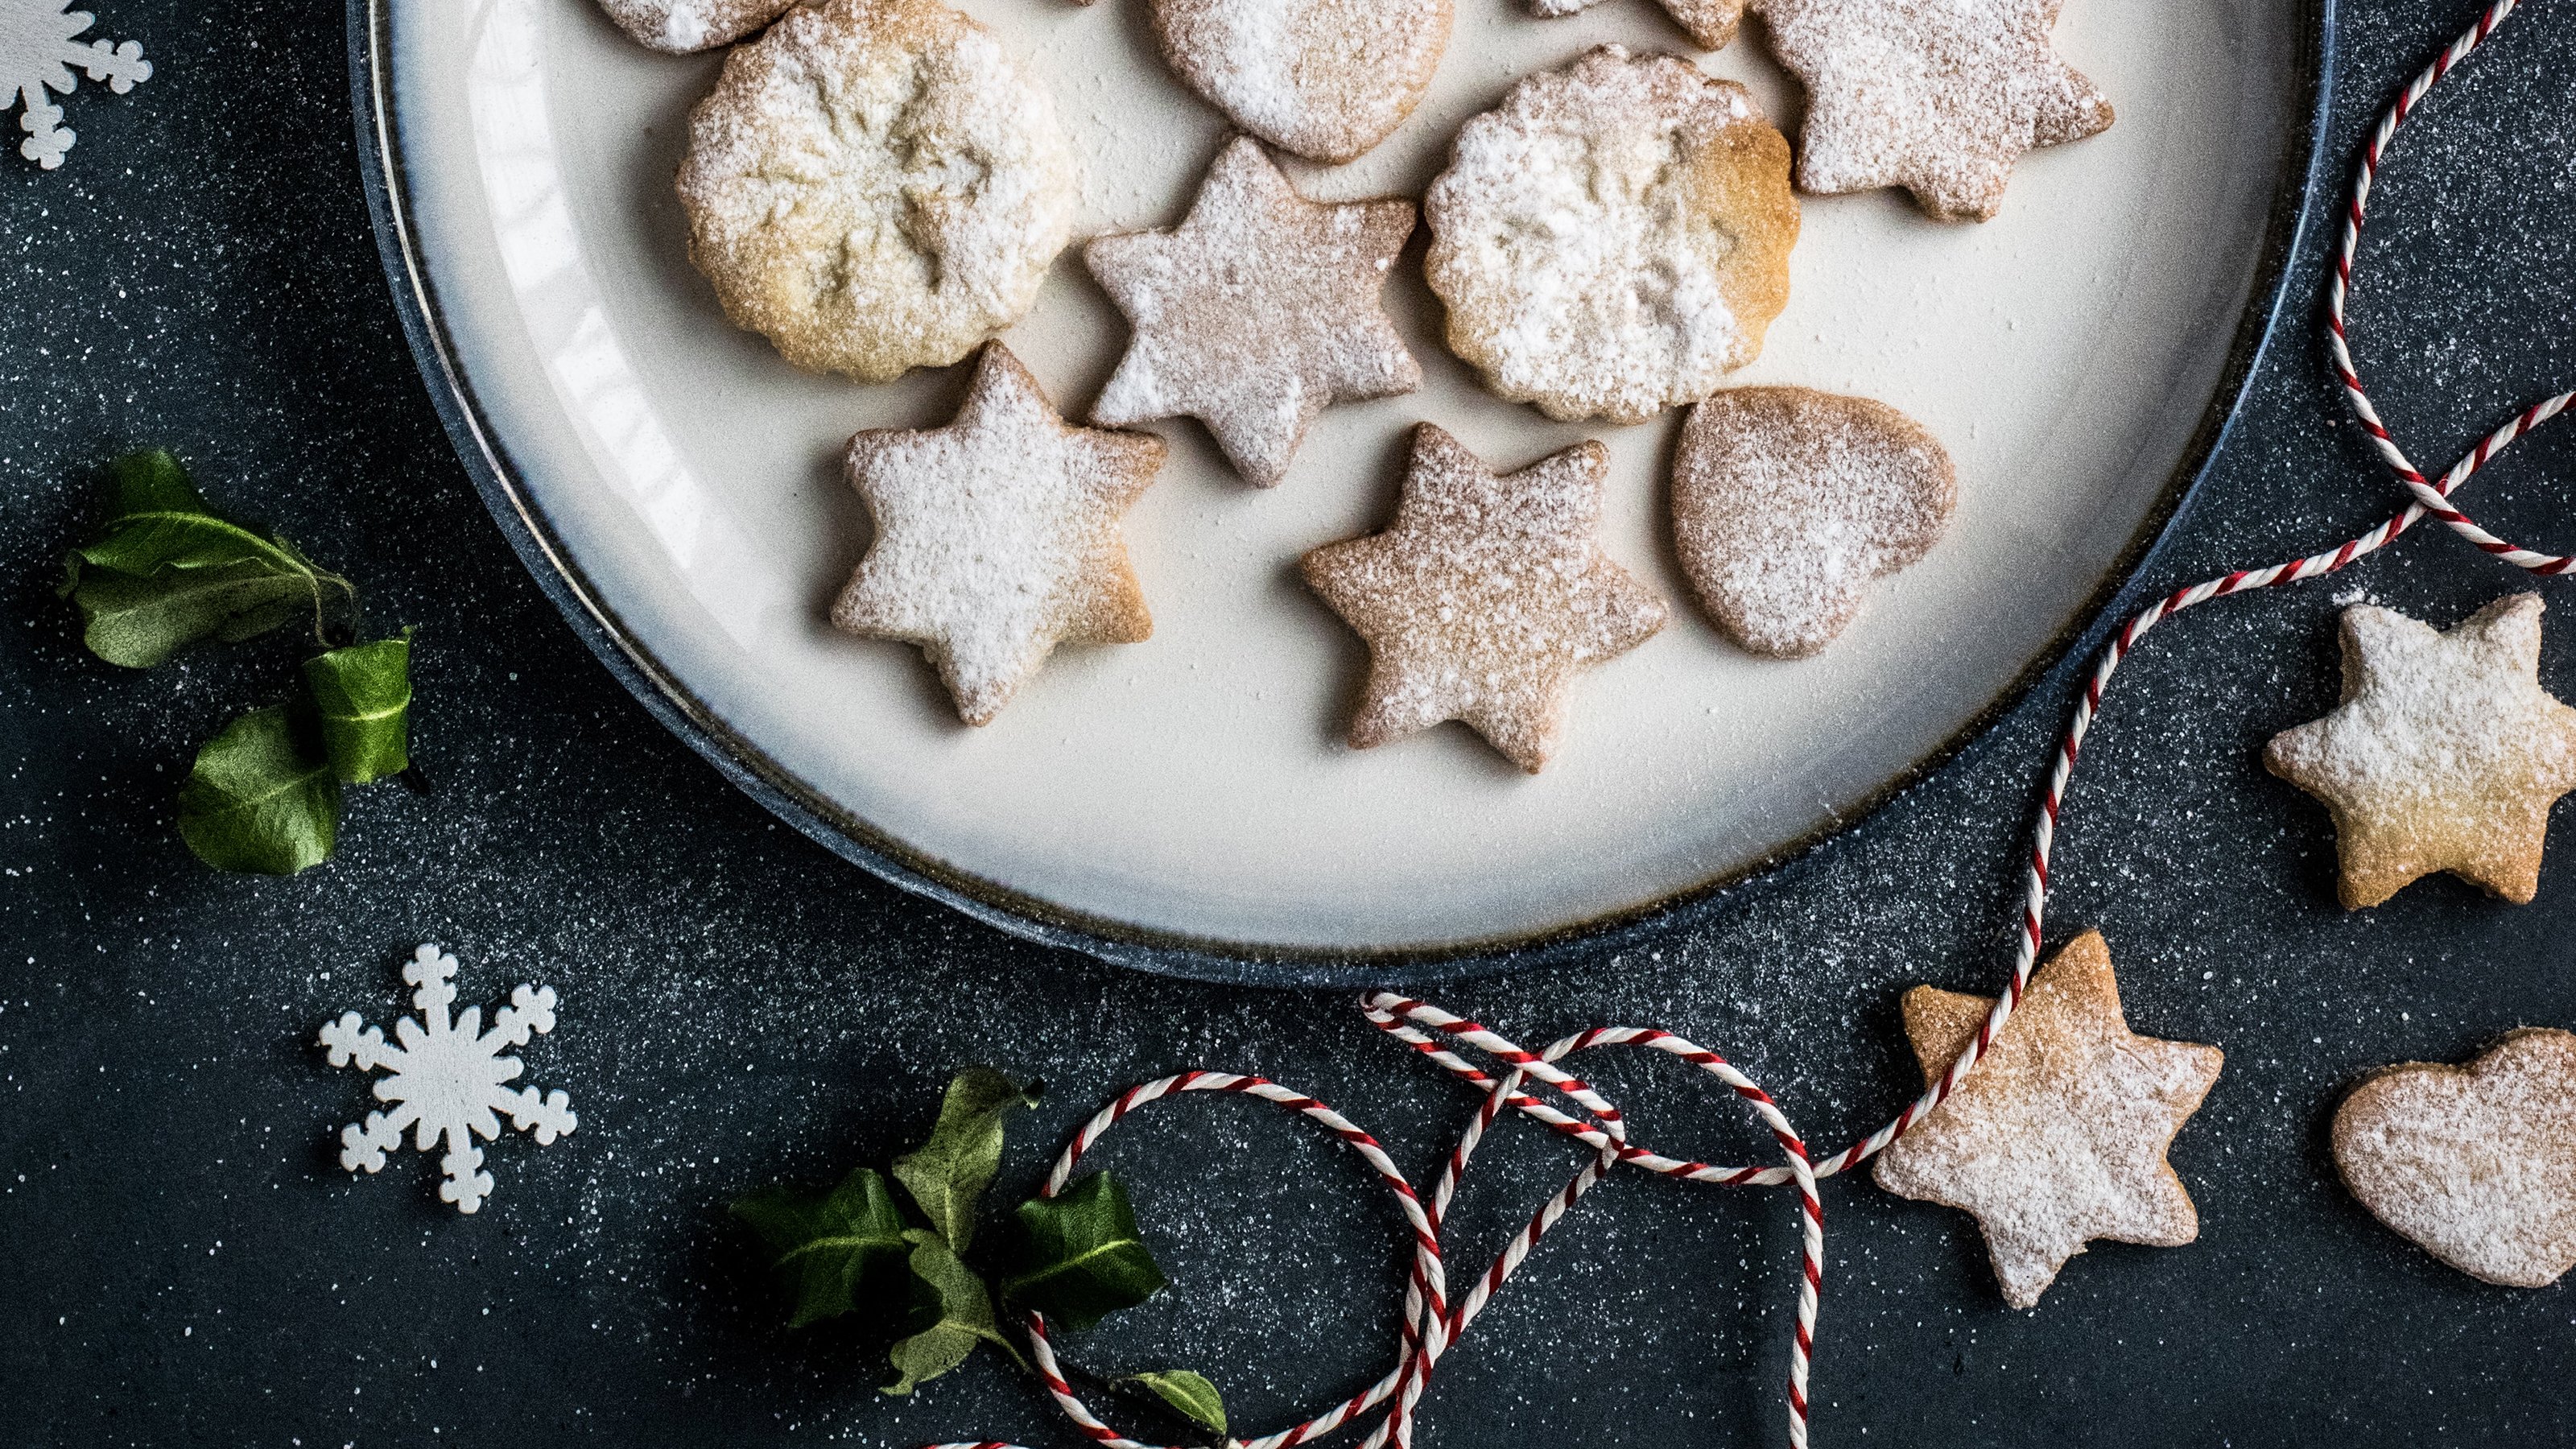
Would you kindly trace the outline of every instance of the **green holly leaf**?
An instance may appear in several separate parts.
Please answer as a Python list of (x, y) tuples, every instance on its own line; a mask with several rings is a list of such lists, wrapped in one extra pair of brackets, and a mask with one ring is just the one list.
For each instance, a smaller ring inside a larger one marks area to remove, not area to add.
[(776, 1267), (792, 1284), (798, 1300), (790, 1328), (860, 1310), (905, 1332), (917, 1330), (913, 1285), (907, 1264), (913, 1250), (904, 1237), (908, 1226), (883, 1174), (861, 1166), (827, 1194), (801, 1194), (783, 1187), (773, 1187), (734, 1203), (730, 1211), (752, 1228), (775, 1254)]
[(947, 1087), (938, 1121), (930, 1137), (919, 1147), (894, 1161), (891, 1169), (934, 1228), (957, 1253), (965, 1251), (974, 1235), (976, 1202), (997, 1171), (1005, 1139), (1004, 1119), (1010, 1108), (1036, 1105), (1042, 1087), (1034, 1082), (1025, 1089), (991, 1068), (971, 1067), (958, 1074)]
[(1003, 1282), (1003, 1296), (1018, 1307), (1037, 1310), (1073, 1329), (1087, 1328), (1109, 1313), (1140, 1304), (1168, 1282), (1139, 1237), (1134, 1215), (1123, 1188), (1104, 1171), (1081, 1180), (1053, 1198), (1033, 1198), (1016, 1209), (1021, 1241), (1016, 1270)]
[(304, 672), (318, 713), (321, 745), (337, 777), (344, 784), (363, 784), (408, 769), (408, 714), (413, 692), (408, 678), (409, 632), (402, 637), (334, 650), (305, 661)]
[(152, 667), (186, 646), (206, 641), (239, 642), (310, 612), (318, 635), (329, 599), (354, 608), (354, 591), (346, 580), (320, 569), (284, 539), (263, 538), (212, 513), (182, 467), (167, 451), (128, 454), (111, 465), (101, 534), (68, 556), (62, 589), (84, 616), (84, 642), (99, 658), (128, 667)]
[(1170, 1370), (1136, 1374), (1120, 1381), (1122, 1387), (1130, 1386), (1150, 1393), (1187, 1420), (1221, 1437), (1228, 1433), (1228, 1422), (1222, 1398), (1215, 1386), (1204, 1376), (1189, 1370)]
[(960, 1365), (979, 1343), (992, 1342), (1018, 1360), (1018, 1352), (998, 1331), (991, 1299), (982, 1280), (959, 1260), (947, 1242), (934, 1232), (914, 1228), (904, 1235), (913, 1246), (908, 1267), (917, 1283), (927, 1288), (937, 1316), (935, 1323), (896, 1342), (889, 1355), (899, 1380), (880, 1391), (890, 1395), (903, 1395)]
[(333, 850), (341, 802), (339, 782), (317, 744), (282, 705), (241, 716), (200, 750), (178, 800), (179, 830), (188, 847), (202, 860), (218, 869), (291, 875), (325, 860)]

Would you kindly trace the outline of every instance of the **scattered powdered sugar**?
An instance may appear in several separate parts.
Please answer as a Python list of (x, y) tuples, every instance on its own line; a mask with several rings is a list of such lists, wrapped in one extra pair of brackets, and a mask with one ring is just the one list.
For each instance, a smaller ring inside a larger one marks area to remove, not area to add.
[(1385, 397), (1419, 388), (1421, 371), (1382, 308), (1381, 289), (1413, 226), (1413, 206), (1401, 198), (1326, 205), (1301, 197), (1253, 139), (1239, 137), (1218, 155), (1184, 224), (1175, 231), (1100, 238), (1084, 251), (1088, 266), (1133, 325), (1135, 337), (1093, 409), (1094, 419), (1116, 427), (1180, 414), (1201, 417), (1238, 471), (1257, 486), (1278, 482), (1314, 416), (1335, 400)]
[(1831, 194), (1902, 184), (1929, 213), (1942, 218), (1986, 220), (1998, 210), (2015, 162), (2024, 151), (2097, 133), (2113, 123), (2113, 107), (2087, 79), (2056, 57), (2050, 35), (2063, 0), (1756, 0), (1776, 56), (1806, 85), (1808, 109), (1801, 136), (1798, 182), (1806, 191)]
[(869, 506), (877, 536), (833, 612), (833, 623), (853, 632), (920, 644), (936, 665), (969, 724), (988, 723), (1060, 642), (1134, 642), (1150, 634), (1150, 620), (1128, 564), (1118, 524), (1126, 507), (1149, 485), (1165, 454), (1159, 439), (1066, 426), (1017, 360), (997, 342), (985, 354), (969, 398), (951, 426), (930, 431), (861, 432), (850, 445), (848, 475)]
[(739, 324), (764, 332), (797, 364), (882, 381), (915, 366), (949, 364), (1025, 311), (1069, 233), (1079, 189), (1078, 163), (1044, 90), (1029, 79), (987, 30), (933, 0), (833, 0), (788, 14), (761, 39), (729, 56), (721, 83), (692, 115), (692, 145), (678, 184), (692, 222), (692, 255)]
[(1166, 59), (1183, 80), (1245, 130), (1297, 154), (1332, 163), (1352, 159), (1385, 138), (1409, 115), (1429, 84), (1447, 42), (1453, 17), (1449, 0), (1155, 0), (1156, 23)]
[(1564, 695), (1576, 673), (1632, 649), (1661, 628), (1664, 604), (1601, 551), (1595, 539), (1607, 462), (1606, 449), (1589, 440), (1500, 478), (1442, 428), (1419, 424), (1398, 518), (1388, 532), (1318, 548), (1302, 562), (1307, 582), (1370, 644), (1374, 664), (1349, 736), (1354, 747), (1370, 748), (1450, 719), (1463, 720), (1527, 772), (1542, 769), (1562, 736)]
[(601, 0), (606, 12), (633, 38), (651, 48), (669, 53), (691, 53), (731, 43), (765, 26), (800, 0)]
[(1955, 471), (1939, 442), (1902, 413), (1874, 401), (1793, 388), (1752, 388), (1720, 393), (1693, 409), (1676, 450), (1672, 490), (1674, 538), (1681, 564), (1704, 608), (1743, 648), (1775, 657), (1806, 657), (1826, 647), (1859, 611), (1869, 583), (1918, 561), (1943, 534), (1956, 502)]
[(2329, 717), (2276, 735), (2266, 750), (2266, 766), (2334, 807), (2348, 905), (2372, 904), (2419, 874), (2453, 870), (2511, 899), (2528, 899), (2536, 878), (2550, 804), (2576, 784), (2576, 712), (2549, 695), (2537, 681), (2543, 600), (2528, 592), (2495, 601), (2446, 634), (2386, 608), (2356, 605), (2343, 613), (2344, 700)]
[(1451, 166), (1431, 186), (1424, 205), (1434, 237), (1426, 275), (1449, 309), (1450, 345), (1508, 399), (1535, 402), (1552, 417), (1642, 421), (1666, 407), (1708, 395), (1723, 374), (1757, 357), (1764, 331), (1786, 301), (1786, 258), (1798, 224), (1787, 182), (1787, 147), (1740, 85), (1715, 79), (1671, 56), (1632, 58), (1621, 47), (1605, 45), (1567, 68), (1523, 79), (1497, 109), (1472, 119), (1456, 139)]
[(2576, 1264), (2576, 1037), (2558, 1029), (2516, 1031), (2465, 1067), (2413, 1063), (2382, 1071), (2355, 1089), (2336, 1112), (2331, 1135), (2337, 1166), (2356, 1197), (2377, 1217), (2443, 1262), (2486, 1281), (2518, 1287), (2545, 1287)]
[[(1964, 1209), (1979, 1219), (2007, 1303), (2032, 1307), (2063, 1265), (2097, 1237), (2162, 1247), (2187, 1243), (2197, 1236), (2197, 1210), (2165, 1159), (2167, 1145), (2216, 1080), (2223, 1060), (2216, 1048), (2137, 1036), (2126, 1027), (2108, 950), (2098, 932), (2071, 942), (2032, 978), (2025, 1002), (1958, 1090), (1879, 1155), (1873, 1175), (1888, 1191)], [(1903, 998), (1905, 1022), (1927, 1081), (1937, 1079), (1975, 1035), (1994, 1003), (1987, 998), (1918, 986)]]

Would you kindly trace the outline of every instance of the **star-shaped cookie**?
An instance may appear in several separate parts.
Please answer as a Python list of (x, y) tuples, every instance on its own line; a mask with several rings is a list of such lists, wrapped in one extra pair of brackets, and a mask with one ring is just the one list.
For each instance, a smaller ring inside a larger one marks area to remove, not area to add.
[(846, 473), (870, 511), (876, 535), (832, 612), (832, 622), (847, 632), (917, 644), (937, 669), (968, 724), (988, 724), (1059, 643), (1129, 643), (1150, 637), (1151, 619), (1128, 561), (1118, 519), (1150, 484), (1167, 451), (1159, 438), (1067, 425), (1019, 361), (998, 342), (986, 345), (964, 405), (949, 426), (925, 431), (861, 431), (850, 443)]
[(1091, 271), (1134, 326), (1134, 339), (1093, 410), (1093, 420), (1116, 427), (1180, 415), (1200, 417), (1238, 471), (1256, 486), (1277, 483), (1313, 418), (1335, 401), (1377, 398), (1414, 391), (1422, 372), (1382, 308), (1380, 291), (1415, 222), (1413, 204), (1401, 198), (1334, 204), (1310, 201), (1296, 191), (1255, 140), (1240, 136), (1218, 154), (1184, 223), (1174, 230), (1101, 237), (1084, 250)]
[[(2223, 1054), (2215, 1048), (2138, 1036), (2127, 1029), (2106, 944), (2090, 931), (2064, 947), (2032, 977), (2024, 1001), (1958, 1089), (1887, 1148), (1876, 1161), (1875, 1180), (1890, 1192), (1963, 1209), (1977, 1217), (2006, 1300), (2015, 1308), (2031, 1308), (2065, 1263), (2094, 1238), (2175, 1247), (2197, 1237), (2197, 1210), (2165, 1158), (2168, 1144), (2220, 1074)], [(1916, 986), (1902, 999), (1904, 1025), (1927, 1081), (1937, 1080), (1974, 1037), (1995, 1003), (1987, 998)]]
[(1301, 567), (1309, 585), (1369, 643), (1374, 660), (1348, 739), (1355, 748), (1372, 747), (1447, 720), (1463, 720), (1526, 772), (1537, 773), (1551, 757), (1563, 733), (1565, 694), (1575, 674), (1634, 648), (1663, 626), (1666, 606), (1603, 552), (1595, 540), (1608, 453), (1598, 442), (1584, 442), (1500, 477), (1442, 428), (1417, 424), (1396, 523), (1383, 533), (1327, 545), (1306, 554)]
[(1986, 220), (1997, 212), (2017, 158), (2028, 150), (2093, 135), (2113, 124), (2113, 107), (2091, 82), (2056, 56), (2049, 37), (2063, 0), (1756, 0), (1776, 55), (1805, 85), (1809, 100), (1799, 148), (1798, 185), (1810, 193), (1833, 194), (1901, 184), (1936, 218)]
[(2511, 902), (2528, 903), (2536, 892), (2549, 810), (2556, 799), (2576, 786), (2576, 711), (2545, 692), (2537, 681), (2542, 599), (2526, 592), (2495, 601), (2445, 634), (2383, 607), (2355, 606), (2342, 614), (2343, 695), (2339, 707), (2323, 719), (2277, 734), (2264, 752), (2266, 768), (2326, 803), (2333, 817), (2340, 861), (2339, 896), (2348, 909), (2377, 905), (2420, 876), (2446, 870)]

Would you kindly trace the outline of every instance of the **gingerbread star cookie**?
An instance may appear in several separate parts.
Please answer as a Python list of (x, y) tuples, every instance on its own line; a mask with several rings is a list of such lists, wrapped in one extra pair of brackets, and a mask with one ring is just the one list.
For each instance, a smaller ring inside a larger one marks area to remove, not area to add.
[(967, 723), (988, 724), (1059, 643), (1131, 643), (1151, 635), (1151, 619), (1128, 561), (1118, 519), (1150, 484), (1167, 451), (1157, 437), (1068, 426), (1017, 359), (998, 342), (985, 348), (967, 398), (952, 424), (931, 431), (863, 431), (850, 442), (846, 473), (868, 507), (876, 532), (866, 555), (831, 612), (832, 623), (848, 632), (917, 644), (937, 669)]
[(1153, 0), (1154, 23), (1166, 62), (1183, 81), (1245, 131), (1293, 153), (1330, 164), (1351, 160), (1382, 141), (1411, 113), (1430, 83), (1453, 25), (1451, 0)]
[(2341, 1174), (2353, 1193), (2379, 1219), (2451, 1267), (2494, 1284), (2545, 1287), (2576, 1265), (2576, 1035), (2553, 1029), (2525, 1029), (2510, 1034), (2464, 1067), (2413, 1062), (2375, 1072), (2349, 1094), (2334, 1117), (2330, 1143)]
[[(2219, 1074), (2223, 1056), (2216, 1048), (2134, 1035), (2126, 1024), (2107, 947), (2098, 932), (2088, 932), (2067, 945), (2031, 978), (2024, 1001), (1958, 1089), (1887, 1148), (1874, 1166), (1877, 1184), (1894, 1193), (1963, 1209), (1977, 1217), (2006, 1301), (2016, 1308), (2033, 1307), (2065, 1263), (2095, 1238), (2176, 1247), (2197, 1237), (2197, 1209), (2165, 1158), (2168, 1143), (2199, 1105)], [(1917, 986), (1902, 999), (1904, 1025), (1927, 1081), (1937, 1081), (1979, 1030), (1995, 1003), (1988, 998)]]
[(1534, 402), (1551, 418), (1638, 422), (1713, 392), (1723, 374), (1753, 361), (1788, 296), (1788, 256), (1799, 229), (1799, 210), (1789, 185), (1789, 147), (1744, 89), (1671, 56), (1633, 56), (1616, 45), (1595, 48), (1567, 67), (1517, 82), (1497, 108), (1471, 119), (1455, 139), (1451, 163), (1425, 194), (1431, 239), (1425, 278), (1446, 305), (1448, 346), (1506, 400)]
[(1254, 140), (1239, 137), (1219, 153), (1184, 223), (1174, 231), (1102, 237), (1084, 249), (1090, 269), (1135, 328), (1132, 343), (1093, 410), (1093, 420), (1116, 427), (1184, 414), (1201, 418), (1238, 471), (1257, 486), (1276, 484), (1313, 419), (1332, 402), (1383, 397), (1416, 390), (1423, 375), (1381, 306), (1380, 291), (1414, 224), (1413, 205), (1402, 198), (1331, 205), (1301, 197)]
[(770, 23), (800, 0), (601, 0), (608, 15), (634, 39), (652, 49), (672, 54), (691, 53), (730, 44)]
[(1575, 674), (1634, 648), (1663, 626), (1664, 604), (1601, 551), (1595, 539), (1608, 456), (1601, 443), (1587, 441), (1500, 477), (1439, 426), (1418, 424), (1396, 523), (1383, 533), (1318, 547), (1301, 561), (1305, 579), (1371, 646), (1372, 668), (1347, 738), (1356, 748), (1369, 748), (1448, 720), (1462, 720), (1525, 771), (1537, 773), (1553, 754), (1564, 732), (1565, 695)]
[(1755, 0), (1776, 55), (1804, 84), (1809, 99), (1799, 154), (1798, 185), (1810, 193), (1833, 194), (1901, 184), (1934, 218), (1986, 220), (1997, 212), (2017, 158), (2028, 150), (2090, 136), (2112, 125), (2114, 109), (2090, 81), (2057, 57), (2049, 38), (2063, 0)]
[(2527, 904), (2536, 893), (2549, 807), (2576, 784), (2576, 711), (2545, 692), (2537, 681), (2542, 599), (2529, 592), (2497, 600), (2445, 634), (2383, 607), (2355, 606), (2342, 614), (2343, 690), (2340, 706), (2325, 718), (2273, 737), (2263, 756), (2268, 769), (2326, 803), (2334, 819), (2340, 866), (2339, 895), (2347, 909), (2375, 906), (2418, 877), (2446, 870), (2508, 901)]
[(1738, 644), (1757, 654), (1791, 659), (1818, 653), (1855, 617), (1870, 583), (1918, 561), (1942, 535), (1956, 503), (1955, 473), (1946, 452), (1930, 433), (1898, 411), (1876, 401), (1791, 386), (1723, 391), (1694, 407), (1683, 429), (1672, 470), (1671, 511), (1678, 558), (1702, 606)]
[(876, 381), (959, 360), (1026, 310), (1068, 235), (1079, 197), (1079, 164), (1044, 90), (1009, 57), (989, 30), (935, 0), (830, 0), (792, 9), (758, 40), (730, 52), (716, 86), (690, 114), (690, 146), (676, 183), (691, 229), (690, 254), (735, 324), (765, 334), (794, 365)]

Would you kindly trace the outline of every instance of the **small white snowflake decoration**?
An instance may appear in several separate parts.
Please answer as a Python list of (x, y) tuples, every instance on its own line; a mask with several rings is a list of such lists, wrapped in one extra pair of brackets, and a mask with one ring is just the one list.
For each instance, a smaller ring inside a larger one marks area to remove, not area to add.
[(387, 1071), (373, 1086), (376, 1099), (397, 1105), (342, 1129), (342, 1166), (351, 1171), (381, 1171), (388, 1150), (400, 1150), (404, 1128), (412, 1127), (417, 1151), (445, 1142), (439, 1197), (471, 1215), (491, 1193), (495, 1184), (468, 1132), (490, 1141), (499, 1135), (501, 1113), (543, 1146), (574, 1130), (578, 1122), (562, 1089), (543, 1096), (533, 1086), (513, 1092), (502, 1087), (524, 1071), (521, 1060), (500, 1054), (554, 1028), (555, 990), (522, 984), (512, 990), (511, 1004), (496, 1011), (490, 1031), (480, 1031), (481, 1007), (469, 1006), (451, 1023), (457, 960), (424, 943), (403, 970), (422, 1020), (402, 1017), (393, 1030), (399, 1045), (388, 1045), (382, 1031), (351, 1011), (320, 1030), (331, 1066)]
[(137, 41), (77, 40), (94, 22), (90, 13), (65, 9), (72, 0), (0, 0), (0, 114), (17, 105), (26, 139), (19, 145), (22, 156), (48, 170), (59, 167), (76, 140), (75, 132), (63, 125), (63, 111), (49, 100), (47, 91), (68, 95), (79, 84), (71, 69), (76, 66), (93, 82), (105, 82), (115, 94), (124, 94), (154, 74)]

